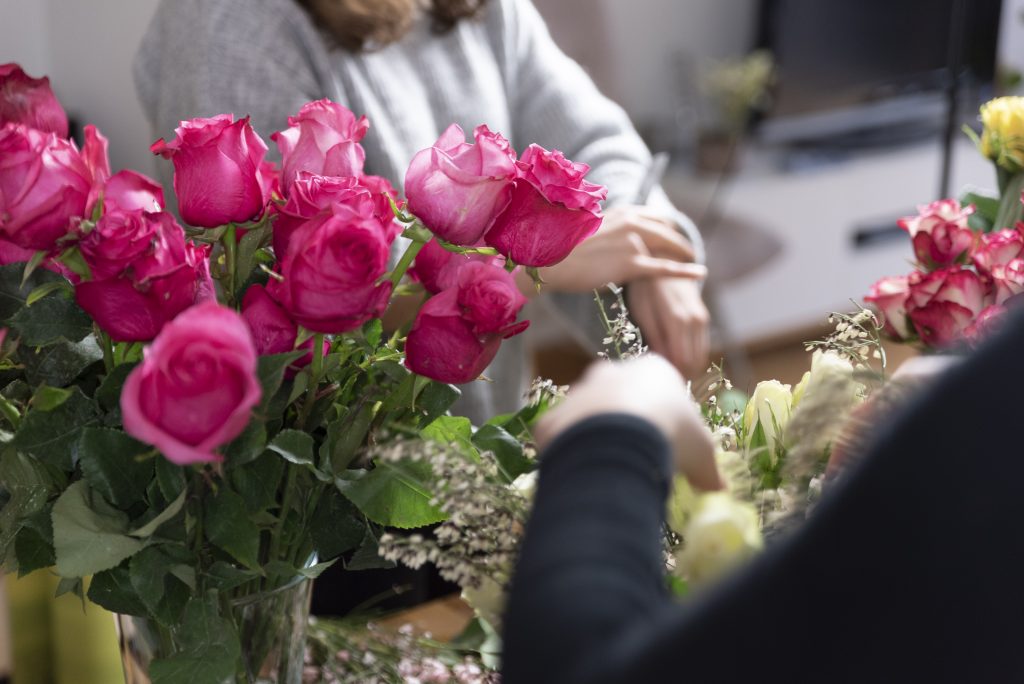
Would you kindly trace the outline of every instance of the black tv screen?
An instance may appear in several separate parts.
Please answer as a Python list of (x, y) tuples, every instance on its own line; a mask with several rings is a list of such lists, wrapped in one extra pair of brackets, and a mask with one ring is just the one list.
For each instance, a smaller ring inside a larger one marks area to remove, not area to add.
[(990, 91), (994, 79), (1001, 0), (965, 0), (964, 20), (959, 31), (953, 29), (957, 0), (762, 0), (760, 43), (772, 52), (776, 61), (777, 79), (772, 105), (762, 126), (762, 137), (770, 141), (810, 139), (867, 129), (941, 119), (945, 111), (944, 92), (949, 82), (951, 45), (959, 34), (961, 67), (959, 81), (966, 106), (975, 107)]

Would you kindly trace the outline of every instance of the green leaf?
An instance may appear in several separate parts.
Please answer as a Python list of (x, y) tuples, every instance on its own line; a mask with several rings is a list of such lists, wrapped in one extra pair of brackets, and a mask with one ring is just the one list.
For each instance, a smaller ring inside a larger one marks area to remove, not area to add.
[(184, 468), (175, 464), (163, 457), (154, 458), (155, 473), (160, 493), (168, 501), (173, 501), (184, 491), (186, 484), (185, 473)]
[(961, 204), (965, 206), (972, 204), (976, 206), (976, 211), (972, 218), (976, 216), (981, 219), (990, 227), (994, 224), (999, 211), (1000, 202), (998, 197), (981, 194), (980, 192), (972, 190), (964, 193), (960, 199)]
[(306, 354), (305, 350), (299, 350), (280, 354), (263, 356), (259, 357), (258, 366), (258, 375), (263, 391), (260, 407), (256, 410), (256, 415), (266, 415), (271, 400), (283, 382), (285, 372), (289, 365)]
[(236, 493), (226, 487), (222, 487), (215, 497), (210, 498), (205, 503), (205, 534), (212, 543), (224, 550), (245, 566), (252, 569), (258, 568), (258, 559), (260, 532), (254, 523), (249, 519), (244, 500)]
[(25, 265), (22, 276), (22, 286), (26, 283), (31, 276), (39, 267), (48, 256), (48, 250), (37, 250)]
[(353, 414), (348, 414), (328, 424), (328, 439), (325, 443), (328, 447), (330, 455), (330, 467), (333, 474), (338, 475), (345, 471), (355, 457), (359, 447), (363, 445), (375, 415), (374, 407), (366, 403)]
[(12, 572), (17, 570), (16, 563), (16, 554), (12, 554), (15, 539), (24, 524), (34, 516), (47, 509), (47, 502), (58, 490), (59, 485), (41, 463), (12, 449), (5, 449), (0, 455), (0, 481), (9, 498), (0, 509), (0, 563), (7, 564)]
[(242, 569), (223, 561), (216, 561), (206, 571), (204, 575), (207, 579), (207, 585), (219, 591), (227, 591), (259, 577), (259, 573), (249, 570)]
[(245, 502), (248, 512), (255, 514), (278, 506), (277, 494), (286, 465), (285, 461), (271, 452), (264, 452), (260, 457), (250, 463), (239, 466), (232, 466), (229, 470), (229, 476), (233, 487)]
[(365, 535), (366, 525), (353, 504), (336, 489), (332, 488), (326, 491), (321, 498), (310, 522), (310, 531), (318, 556), (323, 559), (333, 559), (357, 547)]
[(224, 455), (227, 462), (240, 465), (250, 462), (260, 456), (265, 450), (267, 436), (264, 421), (255, 418), (248, 423), (244, 431), (224, 448)]
[(379, 553), (378, 537), (368, 528), (359, 547), (345, 565), (345, 570), (352, 571), (395, 568), (396, 564), (381, 557)]
[(144, 538), (152, 536), (157, 530), (161, 526), (175, 517), (182, 509), (186, 500), (186, 492), (183, 490), (176, 499), (165, 508), (165, 509), (142, 526), (128, 533), (133, 537)]
[(241, 648), (238, 635), (232, 622), (219, 616), (215, 603), (196, 598), (187, 603), (178, 633), (183, 643), (183, 648), (172, 656), (154, 660), (150, 667), (150, 679), (152, 684), (218, 684), (234, 678), (237, 663), (241, 655)]
[(87, 594), (90, 601), (114, 613), (124, 614), (144, 617), (148, 616), (147, 608), (132, 585), (130, 579), (128, 563), (123, 563), (112, 569), (96, 574), (93, 578)]
[(60, 290), (72, 295), (74, 291), (72, 286), (67, 280), (61, 281), (52, 281), (41, 285), (37, 287), (30, 293), (26, 299), (26, 306), (30, 307), (50, 294)]
[(68, 400), (72, 394), (72, 389), (54, 388), (42, 384), (34, 393), (30, 401), (32, 408), (43, 411), (50, 411), (58, 407)]
[[(17, 557), (19, 578), (36, 570), (52, 566), (56, 562), (52, 541), (49, 541), (35, 529), (26, 526), (21, 528), (15, 539), (15, 553)], [(46, 514), (45, 510), (40, 513)]]
[(371, 350), (375, 350), (380, 344), (383, 332), (383, 323), (381, 319), (377, 318), (371, 320), (364, 324), (362, 331), (364, 339)]
[(339, 490), (347, 498), (370, 520), (384, 526), (405, 529), (421, 527), (443, 521), (446, 516), (430, 503), (432, 496), (429, 485), (432, 475), (429, 464), (421, 462), (411, 462), (398, 464), (380, 464), (374, 469), (350, 480), (337, 478), (336, 483)]
[(23, 280), (26, 263), (18, 263), (0, 266), (0, 320), (8, 320), (24, 307), (30, 294), (39, 287), (47, 283), (66, 281), (61, 275), (44, 269), (36, 270)]
[(444, 445), (459, 445), (465, 453), (475, 453), (475, 448), (472, 441), (473, 428), (469, 419), (461, 416), (441, 416), (421, 430), (421, 435), (424, 439)]
[(314, 450), (315, 444), (312, 436), (302, 431), (289, 429), (280, 431), (266, 448), (277, 454), (286, 460), (297, 465), (306, 467), (318, 479), (323, 482), (331, 482), (332, 478), (318, 469), (314, 460)]
[(520, 475), (532, 471), (536, 464), (524, 455), (522, 444), (504, 429), (493, 425), (484, 425), (476, 431), (472, 438), (472, 442), (479, 450), (492, 452), (499, 463), (502, 475), (510, 482)]
[(16, 354), (17, 360), (24, 366), (26, 378), (31, 385), (47, 384), (54, 387), (64, 387), (69, 385), (91, 365), (102, 360), (103, 354), (95, 340), (90, 336), (79, 342), (70, 342), (62, 340), (41, 349), (35, 349), (26, 345), (19, 346)]
[(57, 572), (63, 577), (81, 577), (107, 570), (114, 567), (143, 548), (144, 543), (127, 535), (128, 519), (125, 514), (113, 508), (98, 495), (93, 495), (85, 481), (79, 481), (69, 486), (56, 502), (52, 514)]
[(190, 592), (187, 586), (171, 574), (170, 569), (178, 561), (168, 552), (173, 548), (168, 545), (149, 546), (131, 558), (129, 565), (129, 577), (132, 588), (146, 608), (161, 624), (169, 626), (177, 623), (190, 596)]
[(255, 229), (248, 230), (242, 238), (238, 241), (236, 255), (235, 290), (240, 291), (241, 287), (246, 283), (257, 262), (256, 256), (258, 251), (266, 239), (270, 231), (270, 223)]
[(22, 343), (34, 347), (43, 347), (59, 341), (79, 342), (89, 335), (93, 328), (92, 319), (71, 299), (64, 295), (47, 297), (23, 308), (9, 320), (10, 325), (19, 331)]
[(430, 381), (419, 394), (416, 400), (416, 406), (425, 414), (421, 420), (421, 426), (428, 425), (447, 411), (461, 395), (461, 391), (453, 385)]
[(133, 363), (126, 363), (117, 366), (105, 376), (95, 395), (96, 400), (105, 411), (112, 411), (119, 408), (121, 391), (128, 376), (137, 364)]
[(307, 567), (297, 569), (297, 574), (308, 579), (315, 579), (337, 562), (337, 558), (332, 560), (320, 563)]
[(145, 498), (147, 488), (154, 476), (154, 458), (139, 459), (145, 454), (152, 451), (152, 447), (137, 441), (124, 432), (112, 429), (88, 427), (81, 431), (77, 452), (83, 475), (93, 489), (100, 492), (109, 502), (122, 509), (126, 509)]
[(71, 396), (63, 403), (52, 411), (31, 410), (24, 416), (11, 444), (20, 450), (34, 456), (42, 461), (56, 466), (66, 471), (72, 471), (74, 451), (83, 429), (88, 426), (98, 423), (99, 417), (94, 402), (83, 394), (80, 388), (75, 387)]

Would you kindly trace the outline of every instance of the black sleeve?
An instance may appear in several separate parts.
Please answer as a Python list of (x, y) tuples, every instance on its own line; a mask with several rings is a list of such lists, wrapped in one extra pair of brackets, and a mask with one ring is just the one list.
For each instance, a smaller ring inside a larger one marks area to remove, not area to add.
[(888, 427), (880, 427), (875, 445), (856, 469), (825, 498), (803, 529), (721, 584), (677, 607), (660, 592), (661, 561), (657, 539), (666, 487), (667, 447), (643, 421), (617, 416), (595, 418), (568, 431), (548, 449), (506, 616), (505, 684), (627, 684), (653, 682), (1024, 682), (1024, 485), (1021, 388), (1024, 384), (1024, 320), (1018, 319), (1007, 332), (937, 382), (926, 395)]

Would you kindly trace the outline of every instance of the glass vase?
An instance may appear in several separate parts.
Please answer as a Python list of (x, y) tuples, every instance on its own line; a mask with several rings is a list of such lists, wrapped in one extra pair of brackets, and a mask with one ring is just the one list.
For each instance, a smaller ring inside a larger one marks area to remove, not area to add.
[[(304, 661), (305, 636), (309, 615), (312, 580), (299, 577), (285, 586), (269, 591), (234, 598), (223, 602), (240, 637), (241, 653), (235, 676), (224, 680), (224, 684), (301, 684)], [(126, 684), (150, 684), (149, 668), (153, 661), (173, 654), (179, 649), (173, 631), (149, 619), (128, 615), (117, 615), (117, 629)]]

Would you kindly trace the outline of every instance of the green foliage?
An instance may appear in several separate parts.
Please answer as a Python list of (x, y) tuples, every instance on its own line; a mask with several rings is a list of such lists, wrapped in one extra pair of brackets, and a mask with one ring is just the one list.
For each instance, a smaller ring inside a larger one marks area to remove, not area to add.
[(326, 560), (335, 558), (357, 547), (364, 537), (366, 526), (354, 505), (333, 486), (324, 493), (318, 504), (311, 521), (311, 535), (319, 557)]
[(67, 281), (62, 276), (44, 269), (34, 270), (27, 278), (23, 278), (27, 264), (21, 263), (0, 266), (0, 320), (7, 322), (26, 306), (27, 299), (36, 289), (52, 283), (63, 283)]
[(107, 504), (101, 496), (91, 490), (85, 481), (78, 481), (67, 488), (54, 504), (52, 516), (57, 573), (66, 578), (82, 577), (113, 568), (146, 546), (143, 542), (128, 535), (128, 516)]
[(93, 328), (92, 320), (74, 301), (67, 292), (62, 292), (46, 297), (22, 309), (9, 319), (10, 326), (18, 331), (22, 344), (38, 347), (44, 347), (62, 340), (78, 343), (91, 333)]
[(123, 432), (105, 428), (88, 427), (81, 430), (77, 453), (83, 476), (93, 490), (100, 492), (109, 502), (124, 510), (145, 499), (146, 489), (154, 476), (154, 459), (143, 456), (152, 451), (152, 447), (137, 441)]
[(446, 518), (431, 502), (432, 496), (429, 487), (432, 476), (429, 464), (421, 462), (397, 464), (382, 464), (370, 471), (362, 471), (349, 474), (350, 479), (339, 478), (336, 482), (339, 491), (347, 498), (370, 520), (380, 525), (405, 529), (421, 527), (439, 522)]
[(84, 428), (98, 423), (99, 415), (95, 403), (83, 394), (80, 388), (75, 387), (70, 396), (62, 403), (52, 410), (32, 410), (25, 415), (12, 441), (12, 446), (43, 461), (69, 472), (73, 469), (75, 448)]
[[(46, 510), (49, 499), (58, 492), (63, 483), (41, 463), (8, 447), (0, 453), (0, 484), (6, 492), (6, 501), (0, 509), (0, 561), (9, 571), (16, 571), (19, 566), (15, 541), (25, 521)], [(34, 548), (26, 546), (25, 551), (32, 554), (24, 560), (28, 566), (32, 566), (38, 556)]]
[(209, 541), (229, 554), (249, 569), (257, 569), (259, 565), (258, 557), (259, 549), (259, 530), (249, 517), (245, 502), (237, 493), (226, 487), (222, 487), (215, 495), (206, 497), (203, 502), (204, 532)]
[(510, 483), (518, 476), (532, 471), (535, 466), (535, 462), (525, 456), (522, 444), (503, 428), (493, 425), (484, 425), (472, 436), (472, 444), (482, 451), (489, 451), (493, 453), (500, 467), (501, 474)]
[(98, 573), (93, 578), (88, 591), (89, 600), (111, 612), (142, 617), (146, 617), (148, 614), (146, 606), (131, 583), (128, 561), (109, 570)]
[(15, 552), (17, 557), (19, 576), (23, 576), (35, 570), (50, 567), (55, 563), (55, 556), (53, 546), (53, 532), (50, 507), (48, 506), (21, 520), (21, 527), (15, 540)]
[(195, 597), (186, 606), (180, 627), (176, 632), (182, 647), (175, 655), (154, 661), (150, 668), (151, 684), (219, 684), (234, 677), (237, 662), (241, 654), (241, 646), (237, 632), (233, 623), (219, 615), (215, 601)]
[(27, 346), (20, 346), (16, 353), (16, 359), (24, 368), (25, 378), (29, 384), (35, 386), (44, 383), (54, 387), (65, 387), (69, 385), (92, 365), (102, 360), (102, 352), (93, 337), (88, 337), (78, 342), (62, 340), (43, 348), (37, 349)]
[(175, 547), (169, 545), (149, 546), (131, 558), (129, 565), (129, 579), (131, 587), (150, 615), (163, 625), (170, 626), (177, 623), (190, 596), (190, 588), (172, 572), (172, 568), (188, 559), (188, 552), (182, 548), (175, 554)]

